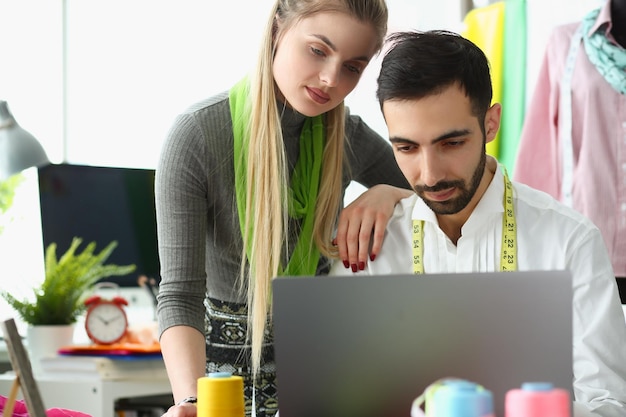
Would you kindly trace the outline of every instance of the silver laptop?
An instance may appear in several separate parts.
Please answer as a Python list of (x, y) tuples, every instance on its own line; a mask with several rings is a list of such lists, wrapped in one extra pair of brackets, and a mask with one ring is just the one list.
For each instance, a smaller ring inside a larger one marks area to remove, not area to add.
[(569, 272), (563, 271), (540, 272), (359, 276), (280, 277), (273, 280), (273, 314), (279, 409), (281, 417), (409, 417), (412, 402), (430, 384), (442, 378), (452, 377), (465, 379), (480, 384), (493, 393), (496, 417), (504, 416), (504, 401), (507, 390), (518, 388), (525, 382), (549, 382), (572, 393), (572, 284)]

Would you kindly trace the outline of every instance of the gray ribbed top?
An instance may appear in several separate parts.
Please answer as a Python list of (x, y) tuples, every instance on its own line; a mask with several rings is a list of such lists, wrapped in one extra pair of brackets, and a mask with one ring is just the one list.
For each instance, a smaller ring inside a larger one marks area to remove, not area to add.
[[(161, 331), (175, 325), (190, 325), (204, 333), (205, 294), (213, 299), (241, 303), (245, 301), (236, 293), (242, 243), (235, 199), (232, 126), (227, 91), (191, 107), (177, 118), (165, 141), (157, 167), (155, 189), (161, 280), (159, 291), (158, 320)], [(358, 116), (348, 116), (346, 130), (351, 146), (347, 153), (351, 168), (350, 173), (344, 173), (344, 190), (352, 179), (368, 187), (382, 182), (407, 187), (406, 182), (396, 163), (389, 143), (364, 124)], [(298, 157), (300, 131), (306, 117), (290, 109), (286, 109), (282, 117), (282, 127), (289, 164), (293, 168)]]

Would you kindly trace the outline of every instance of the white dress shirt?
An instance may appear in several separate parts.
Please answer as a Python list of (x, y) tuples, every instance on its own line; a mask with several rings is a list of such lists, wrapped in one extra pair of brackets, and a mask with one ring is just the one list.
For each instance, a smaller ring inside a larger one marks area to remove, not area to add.
[[(626, 417), (626, 327), (610, 260), (600, 232), (586, 217), (558, 202), (547, 194), (518, 183), (513, 183), (515, 216), (517, 227), (518, 270), (570, 270), (573, 275), (573, 344), (575, 408), (586, 408), (603, 417)], [(491, 183), (473, 212), (462, 228), (461, 236), (456, 246), (439, 227), (436, 216), (416, 194), (399, 202), (388, 225), (383, 246), (375, 261), (369, 262), (364, 270), (356, 273), (370, 275), (412, 273), (412, 219), (424, 220), (424, 273), (475, 272), (499, 271), (502, 225), (504, 185), (503, 174), (499, 166)], [(330, 273), (345, 275), (353, 273), (339, 261), (334, 263)]]

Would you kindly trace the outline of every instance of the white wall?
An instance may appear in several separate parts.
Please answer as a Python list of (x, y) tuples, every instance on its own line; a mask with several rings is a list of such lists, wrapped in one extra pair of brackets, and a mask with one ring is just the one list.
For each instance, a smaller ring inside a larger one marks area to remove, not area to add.
[(39, 139), (50, 154), (60, 155), (62, 146), (63, 111), (62, 100), (63, 89), (62, 64), (63, 60), (62, 47), (62, 26), (61, 1), (35, 0), (0, 0), (0, 39), (2, 39), (2, 57), (0, 61), (0, 99), (7, 102), (17, 121)]

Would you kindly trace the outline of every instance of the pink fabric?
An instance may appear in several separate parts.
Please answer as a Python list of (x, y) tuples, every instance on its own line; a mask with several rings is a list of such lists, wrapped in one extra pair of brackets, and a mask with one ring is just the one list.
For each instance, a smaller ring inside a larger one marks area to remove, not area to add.
[[(89, 415), (81, 412), (70, 410), (58, 408), (51, 408), (46, 410), (46, 417), (92, 417)], [(23, 400), (16, 400), (14, 408), (12, 415), (12, 417), (29, 417), (29, 413)], [(4, 409), (7, 401), (7, 397), (0, 396), (0, 414)]]
[[(588, 59), (582, 43), (578, 52), (572, 80), (572, 142), (574, 158), (573, 183), (573, 208), (590, 218), (600, 228), (610, 255), (615, 275), (626, 276), (626, 96), (620, 94), (610, 86)], [(513, 178), (550, 194), (557, 199), (561, 198), (561, 144), (558, 138), (562, 112), (559, 100), (559, 90), (571, 38), (579, 23), (571, 23), (555, 27), (549, 39), (535, 89), (527, 111), (518, 149)], [(599, 16), (595, 27), (610, 20), (608, 1)]]

